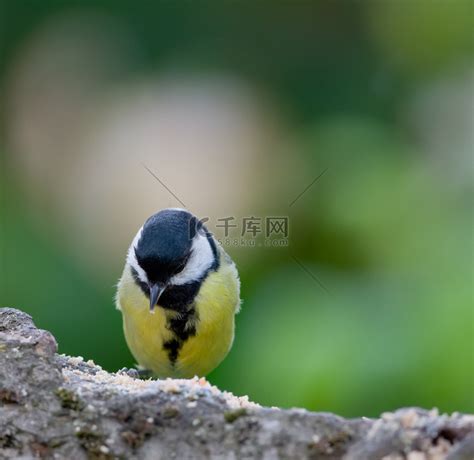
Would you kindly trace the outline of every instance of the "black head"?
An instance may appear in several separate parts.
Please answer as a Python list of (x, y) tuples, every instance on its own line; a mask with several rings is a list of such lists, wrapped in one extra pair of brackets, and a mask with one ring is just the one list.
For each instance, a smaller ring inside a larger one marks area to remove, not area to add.
[(153, 283), (166, 283), (169, 279), (183, 270), (191, 254), (193, 238), (197, 232), (198, 219), (188, 212), (183, 210), (166, 209), (151, 216), (144, 224), (140, 238), (135, 248), (135, 254), (138, 264), (145, 272), (149, 281)]
[(185, 210), (173, 209), (166, 209), (150, 217), (136, 236), (129, 250), (127, 259), (132, 271), (135, 280), (150, 300), (150, 307), (152, 311), (165, 290), (169, 298), (172, 293), (181, 298), (179, 294), (190, 286), (198, 287), (211, 270), (216, 270), (220, 264), (216, 245), (212, 236), (197, 218)]

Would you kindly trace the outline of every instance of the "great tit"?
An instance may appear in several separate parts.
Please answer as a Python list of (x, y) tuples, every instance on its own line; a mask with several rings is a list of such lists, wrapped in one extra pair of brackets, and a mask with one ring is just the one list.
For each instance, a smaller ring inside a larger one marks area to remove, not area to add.
[(125, 338), (131, 352), (141, 368), (150, 371), (158, 377), (189, 378), (195, 376), (205, 376), (221, 362), (230, 350), (234, 337), (234, 317), (240, 308), (240, 282), (235, 264), (202, 222), (189, 212), (182, 209), (165, 209), (149, 217), (134, 238), (127, 254), (126, 263), (117, 288), (116, 305), (122, 313)]

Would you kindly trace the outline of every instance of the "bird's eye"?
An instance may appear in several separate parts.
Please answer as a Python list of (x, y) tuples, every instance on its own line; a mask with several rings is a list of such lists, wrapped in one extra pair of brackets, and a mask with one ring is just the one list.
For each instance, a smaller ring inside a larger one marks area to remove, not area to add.
[(176, 266), (176, 271), (175, 269), (174, 275), (181, 273), (185, 268), (191, 256), (193, 251), (191, 250), (185, 258)]
[(176, 268), (175, 272), (174, 273), (175, 275), (178, 274), (183, 271), (187, 263), (188, 258), (187, 258), (181, 262)]

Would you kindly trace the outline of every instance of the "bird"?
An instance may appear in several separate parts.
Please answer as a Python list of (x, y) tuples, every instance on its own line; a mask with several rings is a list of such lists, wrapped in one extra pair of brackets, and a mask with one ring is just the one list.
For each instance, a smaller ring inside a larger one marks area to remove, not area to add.
[(234, 339), (235, 315), (240, 309), (240, 281), (236, 265), (201, 220), (185, 209), (169, 208), (160, 211), (149, 217), (138, 231), (127, 252), (125, 267), (117, 286), (116, 307), (122, 313), (124, 334), (128, 346), (140, 369), (159, 378), (182, 378), (203, 377), (216, 368), (229, 352)]

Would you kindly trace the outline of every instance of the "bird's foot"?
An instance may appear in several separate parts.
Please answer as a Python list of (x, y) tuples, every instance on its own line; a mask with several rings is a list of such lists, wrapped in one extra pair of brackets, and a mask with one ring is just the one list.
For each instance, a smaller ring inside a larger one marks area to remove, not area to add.
[(117, 372), (119, 374), (123, 374), (127, 375), (132, 378), (139, 379), (147, 379), (151, 378), (153, 374), (152, 373), (151, 371), (147, 369), (143, 369), (129, 368), (124, 367)]

